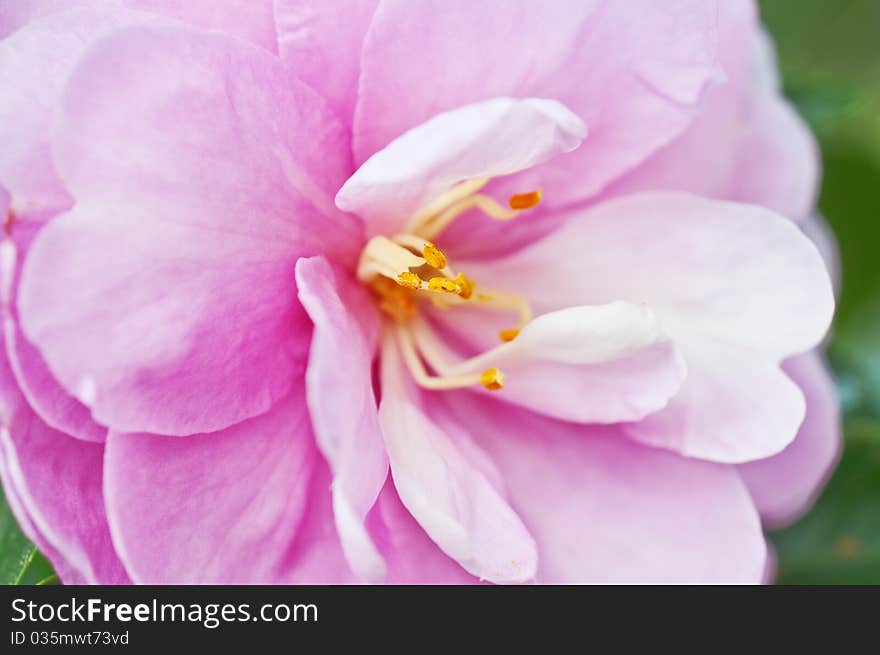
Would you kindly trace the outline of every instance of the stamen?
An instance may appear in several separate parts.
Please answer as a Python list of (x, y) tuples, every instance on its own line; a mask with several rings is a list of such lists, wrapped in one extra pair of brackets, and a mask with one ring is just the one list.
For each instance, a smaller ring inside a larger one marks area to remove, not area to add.
[(448, 293), (459, 294), (461, 291), (461, 287), (454, 281), (444, 277), (433, 277), (428, 282), (428, 289), (434, 291), (442, 291)]
[(373, 279), (369, 286), (379, 301), (378, 306), (385, 314), (398, 321), (405, 321), (416, 315), (416, 304), (411, 294), (406, 291), (389, 278), (380, 276)]
[(513, 341), (519, 334), (520, 330), (517, 328), (512, 328), (508, 329), (504, 329), (499, 332), (499, 337), (502, 341), (507, 342)]
[(465, 211), (475, 208), (480, 210), (493, 219), (501, 221), (509, 220), (517, 216), (523, 211), (537, 205), (541, 198), (541, 191), (537, 190), (527, 193), (514, 195), (510, 199), (510, 209), (504, 207), (491, 197), (481, 194), (477, 194), (466, 197), (448, 206), (445, 210), (433, 217), (428, 217), (415, 227), (416, 232), (428, 239), (434, 238)]
[(362, 252), (358, 268), (358, 278), (366, 282), (376, 275), (382, 275), (393, 279), (397, 277), (398, 272), (420, 267), (425, 264), (425, 260), (404, 247), (385, 237), (378, 236), (371, 238)]
[(542, 198), (542, 189), (537, 189), (531, 192), (513, 195), (509, 200), (509, 205), (511, 209), (518, 210), (524, 210), (529, 209), (539, 204)]
[(403, 326), (398, 326), (394, 332), (403, 358), (416, 382), (424, 388), (435, 390), (448, 390), (468, 387), (480, 384), (490, 390), (498, 390), (502, 388), (504, 379), (503, 373), (496, 368), (491, 368), (481, 373), (467, 374), (459, 376), (433, 376), (427, 372), (418, 352), (409, 329)]
[(489, 182), (489, 178), (479, 178), (465, 181), (454, 186), (448, 191), (435, 199), (418, 211), (411, 219), (406, 231), (412, 233), (417, 233), (419, 227), (430, 220), (453, 204), (476, 193)]
[(480, 376), (480, 382), (487, 390), (500, 390), (504, 385), (504, 374), (498, 369), (493, 367), (486, 370)]
[(421, 289), (423, 282), (414, 272), (405, 271), (398, 274), (396, 281), (400, 286), (411, 289)]
[(459, 274), (454, 281), (460, 286), (459, 296), (466, 300), (472, 297), (475, 286), (475, 282), (462, 274)]
[(447, 259), (444, 253), (436, 246), (430, 242), (426, 242), (422, 250), (423, 257), (429, 265), (439, 270), (446, 268), (447, 264)]

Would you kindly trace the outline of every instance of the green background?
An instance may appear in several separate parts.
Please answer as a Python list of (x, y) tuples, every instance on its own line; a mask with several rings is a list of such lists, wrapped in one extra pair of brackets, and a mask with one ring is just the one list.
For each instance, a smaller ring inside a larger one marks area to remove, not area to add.
[[(778, 583), (880, 583), (880, 33), (880, 0), (764, 0), (761, 5), (764, 22), (776, 41), (786, 92), (819, 137), (823, 155), (824, 175), (819, 208), (831, 224), (839, 242), (842, 261), (843, 285), (829, 355), (838, 379), (838, 386), (845, 413), (845, 444), (842, 462), (813, 510), (794, 526), (771, 535), (778, 557)], [(48, 563), (20, 533), (8, 508), (0, 497), (0, 584), (43, 584), (57, 582)]]

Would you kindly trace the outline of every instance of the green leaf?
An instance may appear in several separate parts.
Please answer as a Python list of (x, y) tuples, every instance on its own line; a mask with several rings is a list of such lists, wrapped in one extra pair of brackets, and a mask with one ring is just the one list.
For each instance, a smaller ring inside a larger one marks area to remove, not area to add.
[(22, 533), (0, 489), (0, 585), (36, 585), (59, 584), (59, 581), (50, 563)]
[(19, 584), (24, 574), (31, 564), (37, 552), (35, 547), (21, 532), (4, 496), (0, 495), (0, 584), (6, 585)]
[(858, 421), (848, 422), (844, 454), (841, 463), (816, 507), (798, 524), (770, 536), (778, 552), (778, 582), (785, 584), (880, 584), (880, 460), (880, 421)]

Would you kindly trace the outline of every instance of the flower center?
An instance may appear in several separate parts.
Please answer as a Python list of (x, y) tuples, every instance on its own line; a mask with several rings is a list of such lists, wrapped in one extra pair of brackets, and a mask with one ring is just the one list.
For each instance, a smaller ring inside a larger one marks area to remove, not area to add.
[(445, 376), (431, 375), (425, 365), (444, 360), (426, 323), (418, 319), (420, 306), (426, 303), (442, 311), (462, 306), (517, 313), (519, 319), (517, 326), (499, 331), (500, 340), (507, 342), (515, 339), (522, 327), (532, 319), (531, 310), (526, 300), (519, 295), (485, 287), (454, 268), (445, 254), (434, 242), (453, 221), (468, 210), (478, 209), (494, 220), (506, 221), (537, 205), (541, 199), (541, 190), (513, 195), (506, 208), (492, 198), (478, 192), (488, 183), (489, 179), (477, 179), (460, 183), (415, 213), (403, 233), (391, 237), (377, 236), (369, 240), (361, 254), (357, 273), (359, 279), (367, 285), (377, 300), (379, 308), (388, 318), (403, 357), (415, 380), (420, 386), (431, 389), (453, 389), (479, 384), (490, 390), (500, 390), (504, 384), (504, 374), (495, 367), (473, 375)]

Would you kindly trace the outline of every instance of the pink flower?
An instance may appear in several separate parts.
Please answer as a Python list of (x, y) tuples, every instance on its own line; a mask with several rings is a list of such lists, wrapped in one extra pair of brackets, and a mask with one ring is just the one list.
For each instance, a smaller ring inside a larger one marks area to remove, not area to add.
[(823, 259), (796, 222), (811, 220), (817, 171), (811, 137), (778, 93), (751, 2), (464, 3), (396, 2), (313, 3), (298, 1), (205, 3), (133, 0), (60, 9), (53, 2), (23, 2), (0, 20), (0, 74), (5, 90), (0, 178), (7, 218), (2, 251), (5, 360), (2, 381), (2, 477), (10, 506), (67, 582), (521, 582), (760, 582), (768, 566), (760, 521), (776, 525), (803, 511), (837, 456), (837, 414), (827, 374), (813, 351), (832, 320), (833, 294)]

